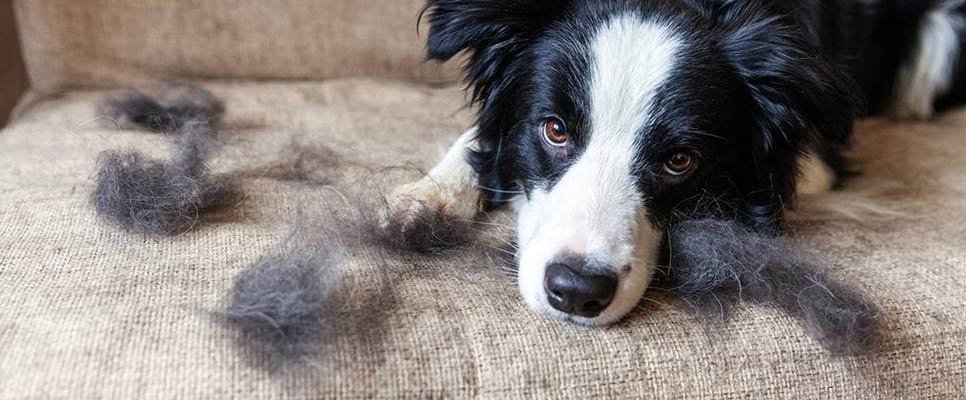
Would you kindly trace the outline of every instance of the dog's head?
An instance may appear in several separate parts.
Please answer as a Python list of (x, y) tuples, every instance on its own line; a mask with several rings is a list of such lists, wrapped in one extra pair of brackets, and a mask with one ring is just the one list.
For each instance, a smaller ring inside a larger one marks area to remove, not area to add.
[(513, 192), (525, 193), (519, 208), (519, 288), (529, 307), (539, 313), (588, 325), (611, 324), (638, 305), (660, 260), (666, 229), (678, 219), (699, 213), (736, 218), (765, 230), (780, 229), (780, 211), (794, 193), (797, 157), (808, 148), (825, 151), (846, 141), (855, 116), (855, 97), (850, 80), (823, 59), (787, 21), (768, 15), (762, 2), (742, 2), (601, 0), (597, 1), (533, 0), (430, 0), (428, 7), (430, 59), (446, 60), (467, 50), (467, 79), (479, 108), (479, 151), (471, 156), (490, 205), (505, 203)]

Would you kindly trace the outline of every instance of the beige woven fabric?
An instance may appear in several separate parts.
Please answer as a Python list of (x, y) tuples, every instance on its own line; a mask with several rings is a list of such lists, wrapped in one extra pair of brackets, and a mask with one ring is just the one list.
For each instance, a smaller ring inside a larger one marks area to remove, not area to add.
[[(865, 288), (883, 306), (886, 341), (880, 356), (834, 359), (805, 335), (799, 323), (772, 310), (748, 306), (722, 326), (706, 326), (670, 298), (655, 295), (625, 321), (607, 329), (587, 329), (540, 318), (526, 311), (511, 280), (487, 259), (471, 251), (438, 258), (403, 257), (353, 245), (346, 236), (333, 235), (327, 240), (353, 248), (345, 258), (353, 280), (346, 331), (329, 348), (321, 368), (302, 368), (277, 378), (246, 363), (235, 345), (235, 333), (214, 322), (208, 312), (218, 310), (234, 276), (283, 236), (301, 208), (308, 219), (340, 205), (334, 190), (253, 178), (244, 183), (249, 196), (237, 215), (177, 238), (161, 239), (130, 235), (96, 221), (88, 201), (95, 156), (104, 149), (135, 148), (163, 157), (167, 138), (104, 128), (93, 120), (93, 105), (102, 93), (79, 92), (33, 106), (0, 137), (0, 398), (456, 398), (635, 398), (676, 399), (780, 398), (791, 399), (960, 398), (966, 390), (966, 160), (966, 109), (941, 117), (935, 124), (919, 125), (871, 121), (861, 125), (857, 151), (867, 174), (855, 180), (852, 191), (891, 185), (912, 218), (863, 224), (838, 221), (798, 226), (798, 234), (829, 258), (834, 274)], [(340, 80), (316, 84), (222, 84), (213, 88), (228, 101), (227, 125), (237, 132), (211, 165), (218, 172), (263, 162), (295, 136), (308, 143), (330, 143), (349, 158), (371, 167), (415, 161), (427, 166), (469, 122), (459, 91), (364, 80)], [(393, 298), (381, 304), (374, 295), (389, 275)], [(351, 175), (335, 183), (336, 190), (352, 181)]]
[(102, 87), (167, 77), (234, 79), (324, 79), (336, 77), (383, 77), (436, 81), (456, 78), (456, 66), (444, 67), (434, 63), (423, 63), (423, 43), (417, 31), (418, 16), (424, 0), (175, 0), (153, 1), (79, 0), (14, 0), (24, 45), (24, 53), (34, 90), (50, 92), (66, 87), (91, 86)]
[(22, 61), (20, 48), (18, 43), (12, 7), (9, 2), (0, 3), (0, 126), (5, 125), (10, 112), (27, 86), (27, 80)]

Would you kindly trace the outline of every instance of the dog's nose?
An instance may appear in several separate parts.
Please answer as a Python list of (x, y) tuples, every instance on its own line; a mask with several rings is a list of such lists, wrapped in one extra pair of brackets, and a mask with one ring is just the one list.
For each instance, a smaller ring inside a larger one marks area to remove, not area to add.
[(552, 307), (562, 312), (589, 318), (597, 317), (611, 303), (617, 288), (617, 279), (615, 275), (595, 273), (581, 273), (571, 266), (563, 263), (555, 263), (548, 266), (545, 279), (545, 290), (547, 294), (549, 303)]

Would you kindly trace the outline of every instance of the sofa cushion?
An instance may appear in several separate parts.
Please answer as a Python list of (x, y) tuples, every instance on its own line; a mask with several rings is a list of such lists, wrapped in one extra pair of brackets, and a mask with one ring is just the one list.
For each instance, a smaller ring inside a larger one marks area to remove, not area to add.
[(334, 0), (237, 0), (231, 1), (179, 0), (156, 1), (70, 0), (16, 0), (15, 5), (27, 64), (33, 88), (42, 92), (50, 92), (66, 87), (93, 86), (102, 87), (136, 82), (160, 77), (230, 79), (324, 79), (349, 76), (412, 79), (435, 81), (456, 79), (456, 64), (445, 67), (435, 63), (423, 63), (423, 44), (417, 22), (424, 0), (378, 0), (356, 1)]
[[(163, 158), (169, 137), (114, 129), (94, 119), (94, 106), (103, 92), (74, 92), (33, 106), (0, 135), (0, 347), (0, 398), (252, 398), (288, 396), (303, 398), (551, 397), (560, 398), (623, 397), (716, 399), (733, 398), (956, 398), (966, 391), (966, 165), (966, 108), (943, 116), (933, 124), (897, 124), (875, 119), (860, 124), (856, 154), (865, 173), (849, 184), (850, 193), (889, 186), (891, 199), (901, 202), (908, 217), (864, 221), (834, 220), (796, 224), (794, 233), (827, 258), (832, 274), (865, 289), (882, 307), (884, 342), (880, 355), (835, 358), (807, 336), (798, 321), (768, 307), (742, 306), (724, 323), (707, 323), (670, 297), (656, 292), (624, 321), (610, 328), (589, 329), (540, 318), (525, 309), (513, 282), (484, 251), (469, 249), (432, 257), (394, 254), (376, 247), (359, 246), (350, 235), (329, 234), (324, 240), (347, 249), (344, 260), (352, 285), (342, 333), (329, 342), (317, 364), (274, 374), (249, 363), (237, 345), (238, 335), (211, 315), (222, 308), (234, 277), (280, 241), (294, 221), (342, 207), (337, 193), (358, 182), (359, 176), (339, 176), (329, 188), (252, 176), (243, 183), (248, 197), (236, 214), (172, 239), (132, 235), (97, 221), (89, 201), (96, 156), (103, 150), (133, 148)], [(410, 162), (428, 166), (471, 120), (458, 90), (365, 80), (336, 80), (324, 83), (216, 84), (211, 88), (227, 100), (226, 127), (234, 132), (210, 165), (215, 171), (228, 172), (267, 162), (293, 140), (331, 145), (347, 159), (370, 170)]]

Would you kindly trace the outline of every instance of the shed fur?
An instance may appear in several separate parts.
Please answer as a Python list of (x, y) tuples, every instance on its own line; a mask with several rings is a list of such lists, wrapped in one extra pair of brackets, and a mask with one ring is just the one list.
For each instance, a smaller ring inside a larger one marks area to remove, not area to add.
[(871, 300), (854, 288), (831, 277), (815, 263), (816, 258), (785, 237), (776, 237), (754, 232), (735, 222), (711, 219), (682, 222), (670, 230), (670, 264), (668, 272), (670, 288), (692, 307), (704, 313), (726, 315), (733, 303), (744, 301), (777, 307), (803, 320), (808, 332), (832, 352), (842, 354), (859, 354), (873, 351), (878, 347), (880, 310)]

